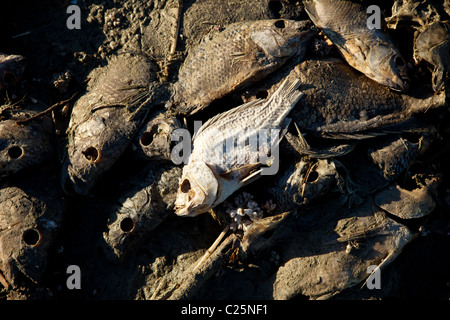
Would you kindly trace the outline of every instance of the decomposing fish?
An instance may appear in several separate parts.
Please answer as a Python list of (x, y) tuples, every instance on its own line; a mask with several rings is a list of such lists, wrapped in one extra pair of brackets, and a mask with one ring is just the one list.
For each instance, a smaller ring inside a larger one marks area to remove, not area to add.
[(163, 113), (161, 113), (151, 118), (146, 124), (145, 123), (139, 131), (133, 144), (138, 158), (150, 159), (171, 160), (171, 154), (173, 143), (171, 137), (174, 130), (182, 127), (181, 122), (176, 117), (167, 115)]
[(350, 209), (345, 204), (345, 197), (343, 196), (321, 203), (316, 203), (303, 213), (302, 219), (290, 219), (289, 223), (281, 223), (268, 240), (272, 243), (269, 249), (276, 247), (279, 255), (287, 258), (281, 261), (280, 266), (271, 279), (273, 283), (273, 298), (278, 300), (291, 299), (300, 294), (306, 296), (310, 299), (327, 299), (341, 292), (346, 289), (363, 283), (369, 276), (374, 267), (381, 271), (398, 256), (404, 247), (416, 237), (407, 227), (395, 221), (369, 201)]
[(0, 178), (17, 172), (25, 168), (40, 164), (52, 158), (55, 154), (54, 139), (54, 132), (53, 123), (51, 119), (47, 117), (42, 117), (24, 124), (17, 123), (17, 120), (34, 114), (31, 112), (21, 112), (6, 120), (0, 121)]
[(273, 198), (277, 207), (277, 212), (282, 212), (289, 211), (307, 204), (334, 189), (338, 190), (337, 186), (339, 181), (339, 176), (336, 166), (332, 160), (318, 159), (320, 160), (309, 160), (305, 157), (293, 165), (289, 166), (285, 172), (275, 181), (275, 187), (269, 188), (268, 191)]
[(374, 200), (378, 206), (387, 212), (402, 219), (406, 219), (421, 218), (431, 213), (436, 207), (436, 203), (433, 197), (436, 195), (435, 189), (439, 184), (439, 180), (436, 176), (427, 180), (425, 185), (422, 185), (412, 190), (408, 190), (397, 185), (392, 185), (384, 189), (375, 195)]
[(409, 80), (406, 63), (390, 37), (380, 28), (369, 29), (367, 24), (368, 16), (365, 7), (358, 3), (346, 0), (304, 0), (305, 9), (315, 25), (321, 28), (327, 37), (337, 48), (346, 61), (354, 68), (363, 73), (368, 77), (394, 90), (398, 91), (407, 92), (409, 85)]
[(17, 85), (21, 78), (25, 69), (26, 60), (24, 56), (18, 55), (9, 55), (0, 53), (0, 93), (4, 91), (4, 90), (8, 90)]
[(42, 281), (48, 261), (48, 255), (57, 232), (60, 228), (63, 221), (66, 205), (59, 186), (57, 176), (53, 171), (46, 169), (25, 174), (21, 174), (3, 182), (0, 188), (0, 271), (9, 284), (15, 286), (21, 278), (20, 273), (38, 284)]
[(148, 107), (152, 92), (151, 85), (156, 76), (155, 66), (143, 55), (120, 54), (109, 61), (108, 66), (95, 69), (90, 75), (90, 81), (88, 90), (76, 103), (73, 108), (67, 132), (67, 154), (63, 160), (61, 180), (62, 185), (66, 191), (70, 192), (70, 185), (76, 193), (87, 194), (95, 184), (98, 179), (111, 167), (127, 147), (142, 124), (148, 111)]
[[(181, 168), (175, 166), (169, 163), (162, 165), (158, 162), (151, 162), (135, 176), (130, 178), (128, 182), (122, 183), (119, 188), (121, 192), (121, 197), (119, 200), (119, 204), (115, 204), (109, 216), (107, 227), (107, 231), (103, 232), (104, 244), (106, 248), (107, 257), (113, 261), (123, 258), (135, 244), (142, 240), (146, 235), (157, 227), (169, 214), (174, 206), (178, 185), (178, 181), (181, 175)], [(122, 190), (126, 190), (125, 194)]]
[[(412, 94), (403, 94), (394, 92), (359, 73), (339, 59), (331, 58), (330, 59), (312, 60), (305, 61), (296, 66), (290, 73), (288, 77), (292, 79), (300, 79), (302, 84), (301, 89), (305, 95), (289, 115), (297, 125), (302, 133), (311, 133), (322, 136), (346, 139), (361, 139), (391, 132), (401, 132), (407, 130), (419, 130), (421, 125), (414, 118), (414, 114), (423, 113), (433, 108), (445, 106), (445, 93), (434, 94), (417, 90)], [(279, 78), (275, 77), (264, 85), (244, 95), (244, 102), (255, 98), (256, 91), (267, 89), (268, 94), (277, 89)]]
[(390, 138), (377, 148), (369, 148), (369, 158), (377, 165), (386, 181), (392, 181), (407, 169), (412, 164), (419, 153), (421, 138), (418, 143), (413, 143), (401, 137), (397, 138)]
[(432, 75), (432, 87), (435, 92), (437, 92), (443, 89), (444, 85), (449, 80), (450, 66), (450, 21), (444, 22), (436, 22), (426, 27), (426, 29), (421, 32), (416, 32), (416, 35), (414, 43), (414, 60), (417, 62), (424, 60), (433, 66)]
[(392, 15), (386, 18), (386, 24), (388, 28), (396, 29), (399, 23), (403, 22), (407, 22), (411, 23), (413, 27), (423, 28), (437, 21), (441, 20), (440, 10), (435, 6), (438, 2), (431, 3), (429, 0), (396, 0), (393, 4), (391, 11)]
[(403, 180), (410, 175), (409, 170), (419, 156), (422, 151), (421, 143), (426, 139), (421, 135), (418, 142), (410, 141), (406, 138), (400, 136), (392, 135), (393, 136), (381, 137), (376, 139), (368, 140), (364, 143), (359, 144), (350, 154), (334, 160), (343, 178), (344, 186), (343, 190), (349, 197), (349, 206), (352, 206), (354, 202), (358, 203), (385, 188), (389, 185), (398, 181)]
[(196, 48), (191, 49), (179, 72), (178, 80), (174, 86), (174, 100), (178, 112), (186, 114), (192, 114), (208, 106), (211, 102), (224, 96), (236, 89), (252, 81), (258, 81), (279, 67), (289, 59), (295, 56), (302, 60), (310, 40), (315, 32), (312, 25), (309, 21), (295, 21), (279, 19), (236, 23), (226, 26), (221, 32), (212, 32), (206, 35)]
[[(193, 150), (189, 157), (188, 164), (183, 167), (183, 172), (178, 191), (175, 206), (176, 214), (183, 216), (194, 216), (207, 211), (223, 201), (235, 191), (259, 177), (263, 165), (273, 164), (276, 160), (260, 157), (258, 160), (258, 153), (268, 157), (274, 149), (269, 147), (267, 143), (267, 130), (265, 140), (262, 130), (276, 128), (287, 127), (286, 117), (302, 95), (301, 91), (296, 90), (300, 84), (299, 80), (290, 81), (286, 79), (268, 100), (260, 99), (247, 103), (211, 118), (197, 131), (193, 138)], [(279, 135), (274, 138), (270, 132), (272, 146), (276, 145), (280, 139)], [(259, 143), (257, 148), (254, 139), (258, 136), (263, 143)], [(224, 153), (226, 141), (228, 141), (228, 150)], [(237, 139), (237, 147), (232, 147)]]

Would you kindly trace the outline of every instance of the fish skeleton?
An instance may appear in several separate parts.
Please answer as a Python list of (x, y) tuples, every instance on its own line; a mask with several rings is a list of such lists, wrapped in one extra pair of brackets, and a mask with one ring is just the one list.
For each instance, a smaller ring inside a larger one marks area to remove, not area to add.
[(109, 61), (108, 66), (94, 70), (90, 75), (90, 81), (88, 91), (74, 105), (67, 132), (67, 154), (63, 160), (61, 182), (64, 189), (70, 193), (69, 185), (78, 194), (88, 194), (97, 181), (116, 161), (132, 140), (135, 134), (145, 119), (148, 109), (145, 107), (148, 101), (152, 83), (156, 76), (154, 66), (145, 56), (121, 54)]
[[(214, 117), (207, 121), (197, 132), (193, 138), (193, 151), (190, 155), (188, 163), (184, 166), (180, 185), (178, 189), (175, 205), (176, 214), (182, 216), (194, 216), (207, 211), (223, 201), (235, 191), (259, 177), (259, 171), (253, 172), (261, 167), (263, 159), (257, 159), (257, 150), (252, 149), (250, 139), (258, 134), (263, 129), (286, 127), (285, 118), (303, 94), (296, 90), (300, 84), (299, 80), (293, 81), (285, 80), (276, 92), (267, 100), (259, 99), (242, 105)], [(236, 147), (222, 154), (225, 141), (233, 141), (233, 146), (235, 138), (239, 140)], [(268, 155), (267, 145), (263, 143), (258, 146), (262, 152)], [(248, 145), (244, 144), (249, 141)]]
[(365, 7), (355, 2), (342, 0), (305, 0), (304, 2), (307, 13), (316, 26), (320, 27), (328, 38), (338, 49), (346, 61), (354, 68), (363, 73), (370, 78), (397, 91), (406, 92), (409, 86), (409, 81), (406, 64), (400, 53), (389, 36), (380, 29), (369, 29), (367, 25), (368, 15)]
[(289, 59), (295, 56), (302, 60), (310, 40), (315, 32), (312, 25), (309, 21), (297, 21), (278, 19), (236, 23), (226, 26), (223, 31), (208, 33), (201, 41), (197, 47), (191, 49), (179, 72), (178, 80), (174, 85), (174, 101), (178, 112), (185, 114), (192, 114), (208, 106), (211, 102), (224, 96), (236, 89), (252, 81), (260, 80), (279, 67)]

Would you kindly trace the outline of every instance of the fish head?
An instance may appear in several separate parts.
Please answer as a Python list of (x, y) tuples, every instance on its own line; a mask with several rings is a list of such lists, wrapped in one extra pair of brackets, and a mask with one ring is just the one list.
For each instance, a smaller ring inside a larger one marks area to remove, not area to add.
[(54, 240), (59, 231), (65, 216), (66, 204), (57, 187), (54, 171), (45, 169), (41, 171), (31, 172), (25, 176), (18, 177), (15, 181), (15, 186), (2, 185), (0, 193), (0, 231), (0, 270), (7, 281), (14, 286), (22, 282), (24, 276), (36, 283), (41, 283), (45, 275), (50, 252), (55, 244)]
[(171, 137), (174, 130), (181, 128), (181, 124), (176, 117), (169, 117), (159, 116), (149, 122), (143, 129), (138, 136), (139, 140), (138, 148), (145, 157), (149, 159), (160, 159), (171, 160), (171, 152), (173, 145)]
[(81, 148), (73, 150), (63, 163), (63, 166), (61, 174), (61, 185), (66, 194), (75, 194), (88, 195), (90, 191), (94, 186), (97, 181), (99, 175), (105, 170), (102, 161), (103, 157), (101, 145), (90, 143), (88, 147), (83, 145)]
[(367, 75), (376, 81), (387, 86), (396, 91), (405, 92), (409, 89), (409, 80), (406, 62), (402, 57), (399, 52), (388, 45), (379, 44), (372, 49), (369, 53), (368, 59), (368, 64), (372, 70)]
[(19, 82), (22, 76), (25, 69), (26, 60), (25, 57), (18, 55), (6, 55), (0, 54), (0, 90), (10, 89), (12, 87), (16, 86)]
[(266, 56), (277, 58), (287, 58), (296, 55), (296, 54), (303, 55), (308, 43), (315, 33), (315, 29), (313, 28), (312, 24), (307, 21), (297, 21), (282, 19), (273, 19), (271, 20), (264, 20), (260, 21), (256, 24), (251, 36), (252, 40), (263, 50)]
[(183, 169), (183, 173), (177, 193), (175, 204), (175, 213), (180, 216), (186, 216), (193, 217), (205, 212), (212, 208), (215, 201), (218, 195), (219, 189), (219, 183), (212, 169), (203, 161), (191, 161)]
[(43, 117), (40, 121), (24, 125), (17, 124), (15, 120), (9, 119), (0, 122), (0, 178), (17, 172), (25, 168), (42, 163), (50, 158), (53, 154), (55, 150), (52, 144), (52, 134), (51, 130), (52, 126), (50, 119)]

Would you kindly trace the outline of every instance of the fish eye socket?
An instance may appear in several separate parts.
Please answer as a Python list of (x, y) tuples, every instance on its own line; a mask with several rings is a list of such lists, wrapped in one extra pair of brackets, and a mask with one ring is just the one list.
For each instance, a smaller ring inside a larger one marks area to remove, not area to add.
[(145, 131), (141, 136), (140, 141), (141, 145), (145, 146), (149, 146), (153, 141), (156, 134), (158, 134), (159, 130), (159, 126), (158, 125), (154, 125), (149, 131)]
[(10, 72), (5, 72), (2, 77), (3, 82), (8, 85), (10, 85), (16, 82), (16, 78), (14, 74)]
[(19, 159), (23, 154), (24, 153), (22, 148), (18, 146), (12, 146), (12, 147), (8, 149), (8, 154), (10, 158), (15, 159)]
[(259, 99), (266, 99), (268, 96), (268, 91), (266, 90), (261, 90), (256, 93), (256, 98)]
[(182, 183), (180, 187), (181, 192), (186, 193), (188, 193), (191, 188), (191, 187), (190, 183), (188, 179), (185, 179)]
[(95, 162), (99, 159), (100, 153), (95, 147), (90, 147), (88, 148), (82, 152), (85, 157), (85, 158), (91, 162)]
[(34, 246), (38, 244), (41, 238), (41, 235), (39, 231), (35, 229), (28, 229), (23, 233), (22, 238), (25, 243), (30, 246)]
[(285, 28), (285, 24), (284, 20), (277, 20), (274, 24), (274, 26), (280, 29), (281, 29)]
[(399, 67), (401, 67), (405, 66), (405, 62), (404, 59), (398, 56), (396, 56), (394, 60), (395, 65)]
[(319, 175), (317, 171), (311, 171), (306, 180), (307, 183), (312, 183), (316, 181), (319, 177)]
[(135, 223), (132, 218), (128, 217), (127, 217), (123, 219), (120, 224), (120, 229), (124, 232), (130, 232), (134, 229), (135, 225)]
[(150, 130), (150, 132), (145, 132), (141, 135), (140, 142), (142, 146), (148, 146), (152, 143), (153, 139), (153, 134)]

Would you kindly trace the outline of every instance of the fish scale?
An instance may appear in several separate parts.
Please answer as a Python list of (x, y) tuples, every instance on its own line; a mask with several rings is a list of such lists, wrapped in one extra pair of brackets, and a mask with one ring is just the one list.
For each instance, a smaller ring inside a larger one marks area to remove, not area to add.
[[(386, 127), (402, 123), (413, 118), (416, 113), (425, 112), (431, 108), (436, 108), (445, 105), (445, 92), (436, 95), (426, 94), (420, 97), (394, 92), (361, 74), (349, 66), (342, 59), (330, 58), (318, 60), (306, 60), (295, 67), (288, 76), (291, 79), (299, 79), (302, 84), (300, 88), (305, 95), (297, 104), (290, 114), (290, 116), (302, 132), (311, 132), (315, 134), (349, 138), (360, 139), (362, 133), (381, 134)], [(275, 91), (279, 85), (279, 79), (286, 75), (277, 75), (262, 87), (254, 88), (248, 91), (243, 97), (244, 101), (251, 101), (259, 90), (266, 89), (269, 94)]]
[(180, 69), (177, 81), (174, 85), (174, 100), (178, 112), (185, 114), (192, 114), (208, 106), (211, 102), (224, 96), (236, 89), (252, 81), (258, 81), (285, 63), (289, 58), (296, 56), (302, 59), (305, 52), (306, 47), (314, 32), (312, 25), (309, 21), (295, 21), (278, 19), (236, 23), (226, 26), (221, 32), (212, 32), (204, 37), (197, 47), (191, 49)]

